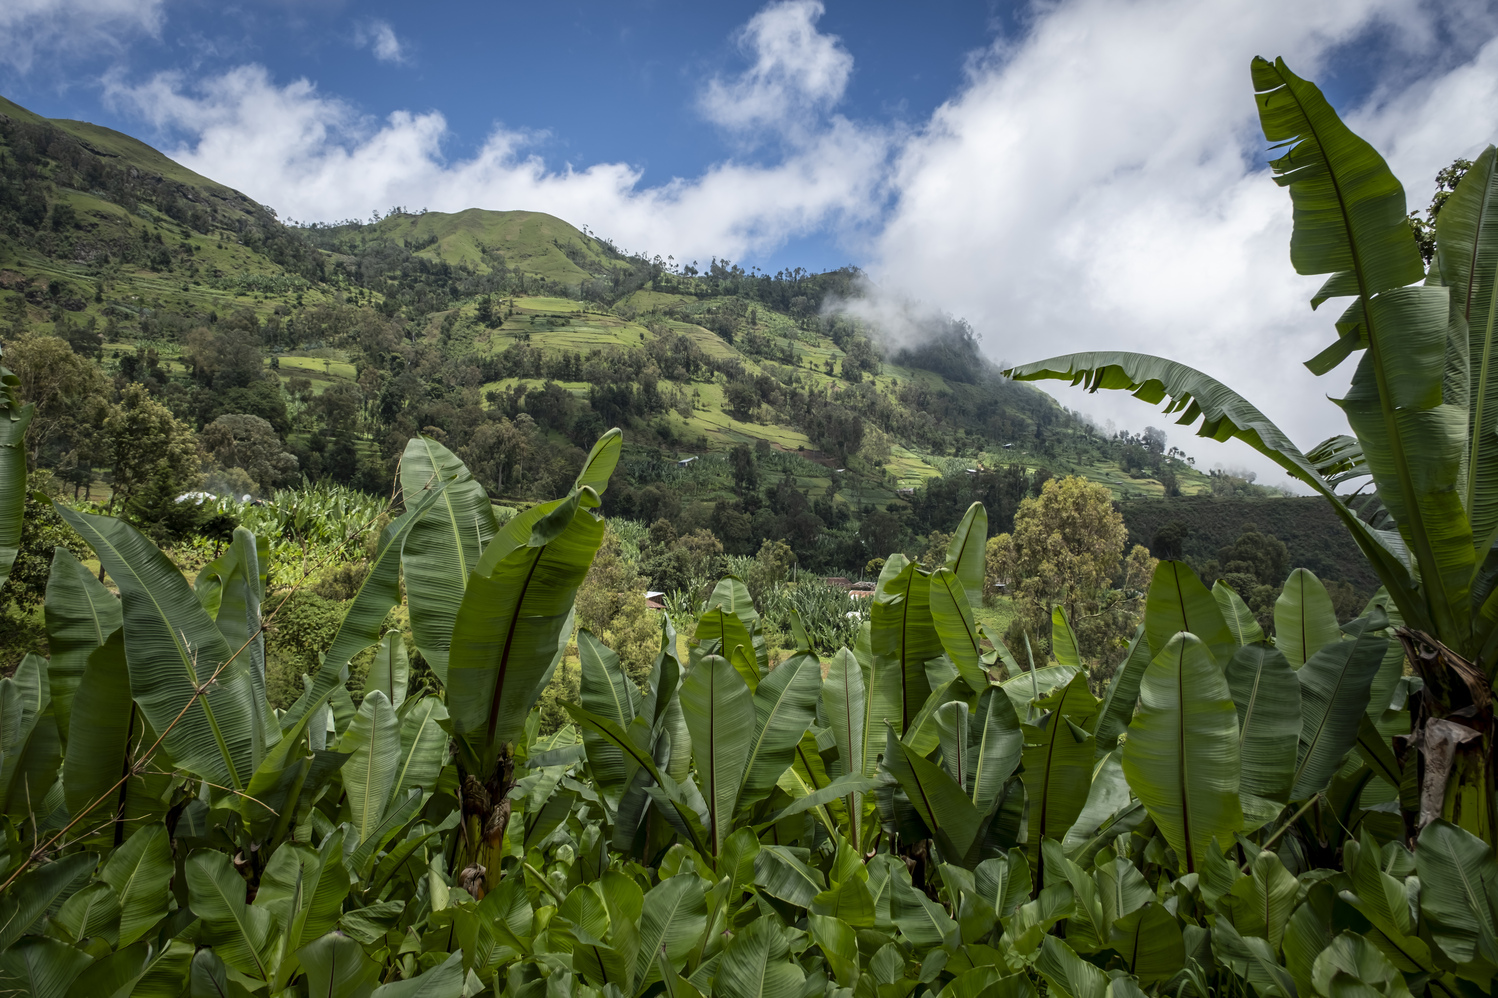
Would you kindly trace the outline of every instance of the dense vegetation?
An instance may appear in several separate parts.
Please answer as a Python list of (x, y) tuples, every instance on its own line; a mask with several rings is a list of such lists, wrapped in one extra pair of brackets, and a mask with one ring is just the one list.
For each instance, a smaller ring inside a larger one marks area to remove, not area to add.
[(387, 496), (399, 456), (418, 433), (436, 438), (462, 457), (493, 498), (518, 507), (559, 492), (585, 447), (611, 424), (631, 430), (621, 478), (608, 499), (610, 515), (650, 524), (664, 517), (683, 535), (708, 529), (730, 555), (754, 556), (767, 543), (786, 542), (807, 571), (861, 577), (868, 561), (898, 548), (914, 556), (973, 501), (986, 502), (994, 534), (1006, 529), (1019, 502), (1052, 474), (1082, 473), (1120, 495), (1161, 495), (1220, 489), (1156, 429), (1138, 436), (1101, 430), (996, 371), (965, 322), (931, 314), (914, 346), (887, 346), (878, 327), (840, 309), (867, 289), (857, 271), (760, 273), (718, 258), (701, 265), (628, 252), (545, 214), (472, 210), (451, 215), (396, 208), (369, 221), (300, 226), (114, 132), (77, 122), (47, 120), (6, 102), (0, 112), (0, 332), (24, 396), (38, 407), (27, 441), (31, 467), (49, 470), (75, 498), (106, 497), (109, 507), (169, 545), (226, 536), (170, 504), (185, 491), (268, 497), (279, 489), (332, 484)]
[[(1245, 529), (1209, 559), (1220, 578), (1209, 589), (1186, 560), (1156, 560), (1129, 533), (1108, 487), (1077, 476), (966, 467), (919, 493), (900, 512), (859, 509), (875, 584), (857, 610), (827, 582), (802, 576), (830, 523), (797, 485), (785, 452), (733, 446), (715, 469), (625, 449), (619, 428), (592, 441), (579, 404), (568, 427), (458, 393), (392, 405), (391, 425), (369, 429), (367, 409), (328, 386), (309, 396), (349, 433), (356, 472), (381, 471), (381, 497), (325, 481), (260, 506), (204, 495), (181, 497), (192, 457), (268, 493), (286, 472), (301, 408), (188, 419), (193, 406), (273, 378), (217, 382), (224, 371), (261, 372), (252, 315), (203, 330), (182, 376), (70, 395), (36, 388), (104, 377), (80, 355), (19, 336), (0, 372), (0, 593), (40, 603), (47, 655), (29, 654), (0, 682), (0, 989), (35, 995), (506, 996), (531, 998), (1126, 998), (1141, 995), (1325, 997), (1490, 992), (1497, 971), (1487, 394), (1490, 291), (1459, 262), (1498, 260), (1498, 239), (1479, 223), (1498, 204), (1498, 148), (1477, 159), (1439, 213), (1432, 273), (1422, 287), (1396, 279), (1421, 260), (1399, 189), (1382, 160), (1284, 62), (1253, 64), (1267, 138), (1293, 144), (1276, 164), (1301, 208), (1291, 257), (1310, 273), (1348, 266), (1328, 292), (1359, 295), (1333, 360), (1369, 348), (1347, 405), (1355, 434), (1304, 454), (1226, 387), (1158, 359), (1082, 354), (1017, 369), (1021, 377), (1066, 375), (1155, 400), (1170, 394), (1207, 435), (1244, 437), (1322, 493), (1385, 585), (1371, 600), (1337, 598), (1271, 535)], [(425, 351), (394, 311), (358, 313), (393, 382), (443, 354)], [(1145, 468), (1173, 471), (1163, 435), (1112, 439)], [(358, 263), (367, 248), (357, 226), (316, 235)], [(644, 573), (677, 580), (664, 611), (648, 611)], [(110, 470), (106, 505), (91, 504), (86, 451)], [(664, 269), (650, 280), (752, 281), (755, 275)], [(694, 514), (684, 500), (723, 475), (731, 495)], [(1014, 611), (1003, 637), (993, 625), (994, 585)], [(1372, 476), (1356, 510), (1333, 487)], [(506, 465), (505, 433), (534, 449)], [(628, 366), (633, 350), (578, 363)], [(564, 398), (540, 385), (538, 413)]]

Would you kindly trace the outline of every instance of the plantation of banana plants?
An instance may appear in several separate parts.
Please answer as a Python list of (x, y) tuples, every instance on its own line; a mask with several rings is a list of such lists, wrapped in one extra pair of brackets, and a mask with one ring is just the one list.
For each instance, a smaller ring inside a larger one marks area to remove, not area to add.
[[(798, 647), (774, 663), (744, 583), (725, 577), (699, 609), (684, 646), (662, 613), (659, 656), (641, 685), (598, 637), (574, 627), (574, 597), (604, 536), (603, 501), (622, 446), (618, 429), (599, 439), (566, 495), (501, 521), (484, 490), (441, 443), (417, 437), (401, 459), (399, 504), (341, 625), (294, 705), (276, 711), (266, 697), (264, 635), (296, 575), (276, 576), (269, 539), (244, 526), (193, 583), (141, 532), (119, 519), (57, 507), (98, 556), (98, 575), (59, 547), (44, 600), (50, 657), (28, 656), (0, 688), (0, 991), (43, 996), (315, 996), (581, 998), (1007, 998), (1011, 997), (1488, 995), (1498, 970), (1492, 698), (1498, 640), (1498, 443), (1486, 401), (1498, 398), (1492, 353), (1498, 234), (1498, 150), (1480, 156), (1440, 215), (1438, 259), (1427, 275), (1408, 231), (1403, 190), (1377, 152), (1343, 126), (1315, 86), (1261, 59), (1252, 71), (1267, 138), (1287, 147), (1272, 167), (1296, 205), (1292, 261), (1301, 273), (1332, 275), (1317, 298), (1354, 297), (1316, 371), (1363, 353), (1343, 407), (1352, 430), (1305, 453), (1232, 390), (1182, 365), (1132, 354), (1077, 354), (1015, 369), (1015, 377), (1060, 377), (1169, 404), (1206, 437), (1245, 439), (1335, 506), (1386, 585), (1356, 619), (1339, 621), (1314, 575), (1294, 571), (1275, 610), (1272, 640), (1230, 587), (1207, 589), (1183, 562), (1160, 563), (1126, 659), (1105, 686), (1093, 685), (1059, 608), (1047, 662), (976, 627), (988, 516), (975, 504), (957, 526), (943, 565), (928, 569), (892, 554), (853, 644), (823, 659), (793, 617)], [(14, 560), (27, 484), (23, 439), (30, 414), (7, 372), (0, 400), (0, 563)], [(583, 678), (569, 726), (542, 736), (536, 701), (574, 640)], [(401, 603), (437, 691), (416, 689), (403, 635), (384, 624)], [(364, 688), (349, 690), (350, 662), (374, 649)], [(1372, 479), (1356, 496), (1337, 486)]]

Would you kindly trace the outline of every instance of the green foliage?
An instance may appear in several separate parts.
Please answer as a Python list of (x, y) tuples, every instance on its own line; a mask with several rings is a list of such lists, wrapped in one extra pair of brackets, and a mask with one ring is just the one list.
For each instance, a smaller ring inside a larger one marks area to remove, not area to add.
[[(1479, 994), (1491, 991), (1498, 966), (1498, 868), (1483, 824), (1484, 700), (1447, 711), (1466, 661), (1398, 626), (1409, 589), (1344, 622), (1314, 574), (1293, 572), (1278, 602), (1272, 639), (1227, 585), (1209, 589), (1184, 561), (1154, 567), (1142, 619), (1101, 699), (1090, 690), (1074, 616), (1052, 607), (1054, 662), (1008, 648), (974, 624), (987, 558), (987, 510), (975, 504), (923, 564), (892, 552), (856, 633), (825, 662), (800, 613), (776, 596), (808, 585), (773, 546), (756, 562), (758, 597), (734, 575), (677, 609), (692, 625), (683, 662), (669, 615), (662, 615), (647, 667), (633, 669), (591, 629), (577, 631), (576, 682), (563, 678), (575, 622), (583, 613), (612, 625), (620, 607), (599, 597), (639, 580), (615, 537), (585, 599), (578, 596), (609, 536), (599, 499), (620, 461), (620, 433), (608, 432), (556, 497), (499, 523), (463, 461), (433, 439), (407, 450), (401, 512), (372, 546), (336, 530), (318, 542), (367, 562), (344, 606), (311, 593), (276, 601), (274, 541), (240, 525), (190, 585), (163, 551), (121, 519), (58, 507), (99, 558), (118, 598), (63, 549), (52, 564), (44, 610), (53, 659), (28, 656), (0, 688), (0, 986), (25, 994), (508, 995), (518, 998), (848, 998), (1023, 996)], [(1423, 675), (1400, 678), (1390, 639), (1410, 644)], [(406, 643), (445, 662), (422, 681)], [(295, 701), (272, 706), (298, 666), (309, 667)], [(791, 654), (771, 656), (778, 607)], [(542, 734), (544, 714), (558, 707), (571, 722)], [(21, 530), (20, 506), (0, 513), (0, 528)]]

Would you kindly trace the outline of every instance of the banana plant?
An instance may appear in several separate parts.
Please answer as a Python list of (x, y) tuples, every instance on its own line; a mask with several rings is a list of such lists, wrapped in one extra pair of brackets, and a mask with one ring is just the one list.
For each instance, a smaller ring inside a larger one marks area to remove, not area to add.
[[(501, 527), (472, 568), (454, 615), (446, 681), (447, 700), (463, 786), (465, 850), (469, 880), (484, 881), (490, 868), (499, 868), (500, 850), (512, 807), (508, 795), (514, 787), (514, 749), (536, 700), (556, 669), (571, 635), (575, 594), (603, 537), (604, 523), (594, 511), (619, 458), (622, 436), (613, 429), (594, 445), (568, 497), (533, 507)], [(447, 588), (447, 599), (458, 595)]]
[[(1427, 273), (1406, 221), (1406, 192), (1377, 151), (1344, 125), (1317, 86), (1295, 75), (1283, 62), (1254, 59), (1252, 77), (1265, 138), (1283, 152), (1269, 164), (1276, 182), (1288, 189), (1296, 211), (1290, 258), (1297, 273), (1328, 275), (1311, 307), (1339, 298), (1351, 300), (1335, 322), (1336, 338), (1305, 365), (1319, 376), (1360, 355), (1347, 394), (1337, 401), (1352, 430), (1303, 451), (1263, 413), (1225, 384), (1180, 363), (1139, 353), (1101, 352), (1065, 355), (1015, 367), (1008, 373), (1019, 380), (1062, 379), (1091, 390), (1126, 390), (1152, 405), (1170, 399), (1165, 410), (1210, 438), (1243, 440), (1328, 501), (1379, 576), (1402, 622), (1397, 634), (1425, 688), (1412, 742), (1430, 746), (1452, 741), (1442, 725), (1454, 724), (1473, 733), (1458, 740), (1465, 763), (1453, 770), (1451, 751), (1427, 756), (1426, 793), (1442, 795), (1441, 813), (1487, 841), (1498, 841), (1498, 802), (1493, 797), (1491, 687), (1498, 675), (1498, 364), (1493, 343), (1498, 303), (1498, 148), (1485, 149), (1452, 194), (1438, 221), (1436, 259)], [(1311, 639), (1330, 635), (1324, 607), (1298, 607)], [(1308, 658), (1288, 638), (1280, 649), (1293, 667)], [(1431, 817), (1405, 812), (1409, 841)], [(1347, 494), (1337, 488), (1356, 479), (1371, 482), (1371, 492)]]
[(25, 435), (35, 410), (34, 405), (20, 400), (17, 390), (21, 380), (0, 362), (0, 587), (8, 579), (19, 550), (27, 485)]

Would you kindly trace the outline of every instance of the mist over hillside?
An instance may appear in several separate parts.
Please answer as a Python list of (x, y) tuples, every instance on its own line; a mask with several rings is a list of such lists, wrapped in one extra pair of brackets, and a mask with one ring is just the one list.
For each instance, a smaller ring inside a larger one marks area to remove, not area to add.
[[(1198, 495), (1272, 496), (1240, 475), (1205, 474), (1162, 432), (1110, 433), (1071, 413), (1041, 391), (1004, 379), (968, 323), (928, 306), (892, 300), (855, 268), (767, 273), (724, 259), (682, 261), (622, 250), (607, 238), (538, 211), (471, 209), (449, 214), (396, 208), (346, 223), (285, 224), (268, 208), (179, 166), (136, 139), (80, 122), (47, 120), (8, 102), (0, 103), (0, 262), (6, 359), (38, 407), (30, 457), (72, 493), (147, 507), (206, 482), (214, 491), (256, 495), (323, 482), (388, 494), (397, 459), (412, 436), (429, 435), (463, 458), (494, 501), (520, 506), (552, 493), (589, 441), (610, 425), (626, 430), (624, 475), (605, 503), (607, 514), (647, 525), (664, 517), (683, 535), (705, 530), (728, 555), (751, 555), (772, 541), (791, 541), (803, 568), (858, 577), (870, 559), (901, 547), (916, 555), (976, 499), (989, 505), (991, 534), (1007, 531), (1018, 503), (1051, 477), (1076, 474), (1105, 485), (1119, 501)], [(203, 461), (143, 494), (122, 494), (119, 450), (104, 428), (133, 386), (198, 445)]]

